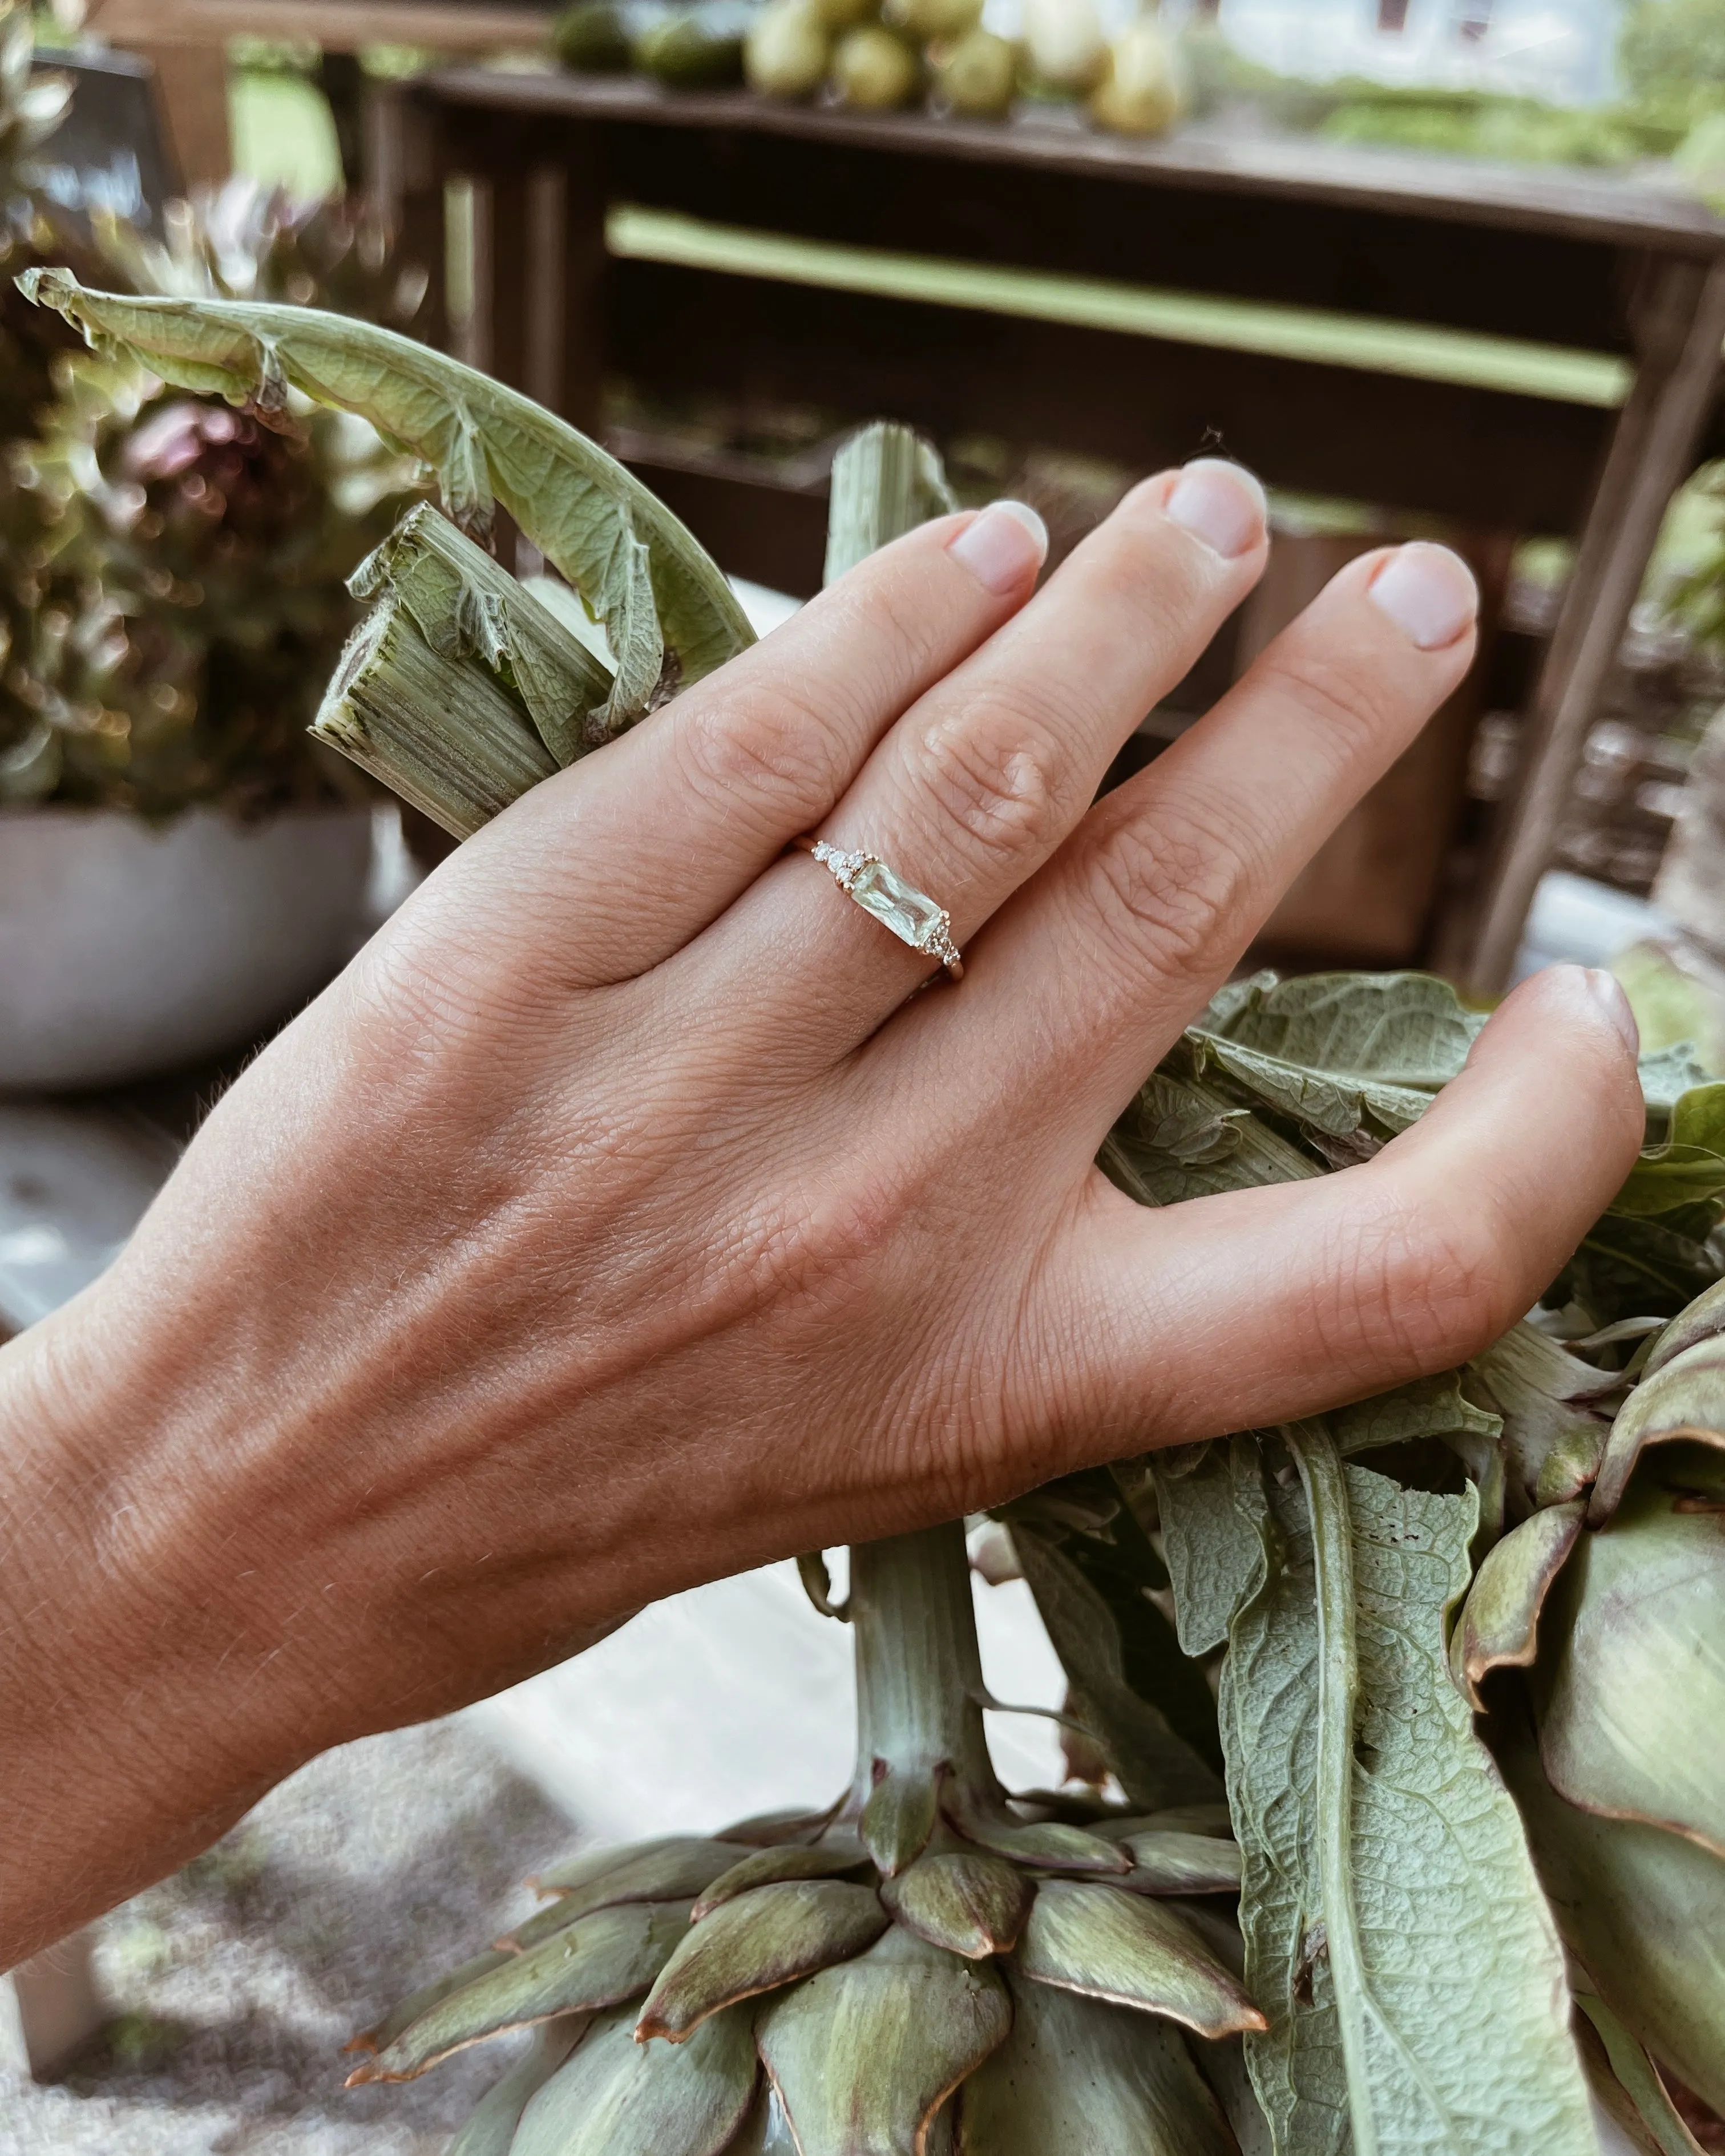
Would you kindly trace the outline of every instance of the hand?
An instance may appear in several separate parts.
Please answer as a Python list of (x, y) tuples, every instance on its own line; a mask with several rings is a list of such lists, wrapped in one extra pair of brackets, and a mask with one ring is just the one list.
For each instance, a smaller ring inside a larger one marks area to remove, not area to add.
[[(305, 1757), (368, 1730), (442, 1712), (560, 1658), (650, 1598), (783, 1554), (953, 1517), (1086, 1462), (1316, 1409), (1454, 1363), (1521, 1313), (1608, 1199), (1640, 1142), (1631, 1021), (1614, 985), (1561, 968), (1512, 997), (1431, 1114), (1367, 1165), (1315, 1181), (1144, 1212), (1091, 1166), (1110, 1122), (1238, 959), (1293, 875), (1462, 678), (1473, 652), (1475, 592), (1461, 562), (1427, 544), (1356, 560), (1209, 716), (1137, 778), (1090, 805), (1119, 744), (1251, 588), (1266, 554), (1261, 492), (1244, 473), (1207, 461), (1141, 485), (1033, 599), (1040, 536), (1009, 506), (934, 521), (875, 557), (769, 639), (629, 735), (536, 790), (458, 852), (224, 1097), (111, 1273), (0, 1358), (7, 1505), (3, 1947), (21, 1952), (178, 1861)], [(788, 842), (809, 830), (873, 851), (950, 906), (966, 978), (916, 994), (929, 970)]]

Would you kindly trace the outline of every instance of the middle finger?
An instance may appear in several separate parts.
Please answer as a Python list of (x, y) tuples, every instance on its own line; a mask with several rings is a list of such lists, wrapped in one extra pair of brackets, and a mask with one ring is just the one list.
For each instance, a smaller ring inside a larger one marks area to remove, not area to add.
[[(1108, 765), (1146, 711), (1185, 674), (1261, 572), (1267, 547), (1264, 492), (1248, 472), (1219, 460), (1203, 459), (1137, 486), (1021, 613), (914, 706), (885, 736), (818, 834), (837, 848), (865, 850), (950, 909), (952, 936), (961, 944), (1051, 855), (1084, 814)], [(701, 941), (702, 964), (727, 1004), (747, 976), (748, 998), (768, 1019), (792, 1017), (795, 1038), (815, 1060), (845, 1053), (936, 970), (937, 961), (903, 943), (839, 891), (824, 868), (800, 853), (777, 864)], [(793, 951), (798, 963), (762, 980), (762, 950)]]

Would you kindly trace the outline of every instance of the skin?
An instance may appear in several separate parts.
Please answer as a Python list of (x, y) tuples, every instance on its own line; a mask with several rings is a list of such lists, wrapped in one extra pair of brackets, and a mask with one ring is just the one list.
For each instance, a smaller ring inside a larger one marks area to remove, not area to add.
[[(458, 851), (223, 1097), (111, 1271), (0, 1354), (0, 1967), (180, 1863), (318, 1750), (478, 1697), (567, 1655), (652, 1598), (787, 1553), (932, 1523), (1120, 1453), (1302, 1414), (1450, 1365), (1502, 1331), (1555, 1272), (1630, 1164), (1642, 1128), (1628, 1013), (1597, 977), (1554, 968), (1511, 997), (1430, 1116), (1368, 1163), (1319, 1180), (1146, 1212), (1105, 1183), (1092, 1157), (1144, 1075), (1231, 970), (1299, 868), (1462, 678), (1474, 648), (1466, 570), (1433, 547), (1353, 562), (1214, 711), (1137, 779), (1089, 806), (1117, 747), (1252, 587), (1266, 554), (1259, 494), (1206, 468), (1236, 512), (1219, 545), (1184, 528), (1178, 473), (1142, 485), (1032, 599), (1039, 549), (967, 516), (937, 521), (880, 552), (768, 639), (625, 737), (542, 786)], [(965, 980), (916, 995), (928, 970), (787, 843), (805, 831), (873, 850), (951, 904)], [(1413, 579), (1429, 601), (1416, 639), (1384, 598)]]

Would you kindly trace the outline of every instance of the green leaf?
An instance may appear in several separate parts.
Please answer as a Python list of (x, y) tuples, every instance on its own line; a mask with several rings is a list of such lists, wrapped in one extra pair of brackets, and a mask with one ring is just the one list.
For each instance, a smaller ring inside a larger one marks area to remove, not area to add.
[(1567, 2020), (1561, 1958), (1511, 1803), (1472, 1732), (1471, 1714), (1446, 1674), (1444, 1614), (1466, 1583), (1474, 1501), (1401, 1489), (1381, 1476), (1345, 1466), (1321, 1423), (1291, 1433), (1302, 1484), (1270, 1480), (1271, 1566), (1264, 1588), (1235, 1617), (1221, 1691), (1231, 1800), (1246, 1869), (1241, 1907), (1248, 1983), (1271, 2025), (1246, 2041), (1254, 2082), (1282, 2151), (1341, 2151), (1351, 2128), (1355, 2156), (1594, 2156), (1594, 2129)]
[(1685, 1042), (1643, 1055), (1639, 1061), (1639, 1076), (1650, 1115), (1661, 1119), (1669, 1116), (1679, 1099), (1688, 1091), (1712, 1084), (1714, 1075), (1697, 1055), (1693, 1042)]
[(1532, 1666), (1537, 1652), (1538, 1620), (1548, 1592), (1576, 1544), (1585, 1512), (1585, 1503), (1579, 1500), (1537, 1512), (1491, 1549), (1478, 1569), (1450, 1641), (1450, 1663), (1455, 1680), (1477, 1712), (1484, 1710), (1478, 1688), (1488, 1673), (1502, 1666)]
[(1583, 1536), (1553, 1596), (1533, 1685), (1542, 1753), (1552, 1787), (1573, 1804), (1614, 1816), (1639, 1818), (1690, 1836), (1725, 1860), (1725, 1489), (1712, 1503), (1686, 1466), (1687, 1449), (1665, 1448), (1643, 1471), (1606, 1527)]
[(865, 1955), (823, 1971), (768, 2005), (757, 2026), (759, 2051), (788, 2114), (801, 2156), (930, 2156), (930, 2126), (948, 2097), (1007, 2036), (1013, 2013), (1005, 1989), (989, 1962), (970, 1962), (928, 1945), (896, 1925)]
[(976, 1852), (942, 1852), (922, 1856), (896, 1878), (883, 1883), (881, 1898), (896, 1922), (931, 1944), (974, 1960), (1009, 1951), (1017, 1940), (1030, 1907), (1034, 1888), (1024, 1873), (1005, 1859)]
[(953, 511), (958, 506), (934, 447), (906, 426), (878, 420), (850, 435), (835, 454), (832, 471), (824, 584), (831, 584), (870, 554), (936, 515)]
[(725, 1902), (688, 1931), (660, 1974), (639, 2016), (637, 2035), (680, 2041), (706, 2017), (742, 1999), (776, 1989), (860, 1953), (881, 1935), (890, 1918), (871, 1887), (833, 1881), (793, 1881), (762, 1887)]
[(964, 2084), (958, 2100), (960, 2156), (1237, 2156), (1235, 2143), (1214, 2097), (1197, 2071), (1178, 2030), (1156, 2020), (1040, 1984), (1021, 1980), (1008, 1971), (1014, 2015), (1010, 2035)]
[(1599, 1327), (1621, 1318), (1649, 1315), (1673, 1316), (1718, 1279), (1721, 1267), (1706, 1243), (1715, 1223), (1716, 1206), (1681, 1209), (1659, 1218), (1633, 1218), (1609, 1213), (1594, 1224), (1560, 1279), (1561, 1295), (1580, 1302)]
[(1149, 1808), (1213, 1800), (1222, 1794), (1220, 1749), (1213, 1697), (1201, 1672), (1182, 1656), (1173, 1629), (1145, 1592), (1166, 1584), (1167, 1572), (1123, 1498), (1102, 1478), (1073, 1477), (1073, 1483), (1095, 1482), (1109, 1491), (1112, 1516), (1099, 1531), (1064, 1530), (1047, 1517), (1040, 1496), (1006, 1509), (1015, 1551), (1050, 1639), (1072, 1687), (1074, 1712), (1093, 1734), (1132, 1802)]
[(1154, 1073), (1113, 1127), (1097, 1159), (1102, 1172), (1137, 1203), (1161, 1206), (1226, 1190), (1257, 1187), (1317, 1176), (1326, 1170), (1214, 1086), (1162, 1070)]
[(1253, 1437), (1238, 1437), (1152, 1455), (1168, 1567), (1173, 1589), (1179, 1645), (1189, 1656), (1204, 1656), (1225, 1642), (1236, 1611), (1261, 1586), (1265, 1573), (1267, 1512), (1259, 1447)]
[(1550, 1790), (1532, 1742), (1517, 1735), (1500, 1744), (1498, 1755), (1523, 1816), (1549, 1904), (1567, 1943), (1599, 1993), (1651, 2054), (1717, 2110), (1725, 2111), (1725, 1863), (1691, 1840), (1637, 1821), (1598, 1818), (1566, 1803)]
[(859, 1820), (859, 1834), (865, 1849), (880, 1871), (889, 1878), (908, 1866), (927, 1845), (940, 1815), (937, 1773), (932, 1768), (890, 1766), (875, 1784)]
[(636, 2043), (626, 2011), (598, 2021), (567, 2064), (528, 2103), (510, 2156), (713, 2156), (730, 2146), (753, 2103), (758, 2073), (750, 2019), (743, 2011), (714, 2016), (681, 2046)]
[(645, 1902), (684, 1902), (701, 1894), (746, 1854), (739, 1845), (711, 1840), (670, 1839), (605, 1853), (616, 1861), (601, 1865), (574, 1886), (559, 1887), (557, 1873), (542, 1881), (542, 1891), (557, 1891), (557, 1902), (526, 1921), (504, 1943), (523, 1951), (599, 1907)]
[(1332, 1433), (1345, 1458), (1368, 1450), (1432, 1437), (1470, 1445), (1476, 1439), (1491, 1445), (1503, 1435), (1502, 1418), (1469, 1402), (1462, 1393), (1462, 1373), (1451, 1372), (1404, 1383), (1394, 1390), (1335, 1410), (1328, 1418)]
[(785, 1881), (831, 1878), (860, 1868), (870, 1861), (860, 1842), (847, 1835), (810, 1847), (796, 1845), (754, 1851), (712, 1879), (694, 1905), (691, 1919), (697, 1923), (722, 1903), (754, 1888)]
[(744, 2126), (726, 2152), (726, 2156), (800, 2156), (782, 2105), (769, 2082), (762, 2089)]
[(528, 1952), (510, 1957), (429, 2006), (349, 2076), (349, 2084), (411, 2079), (459, 2049), (505, 2030), (529, 2026), (557, 2015), (610, 2007), (645, 1991), (687, 1930), (687, 1903), (632, 1904), (596, 1912)]
[(1485, 1391), (1503, 1420), (1503, 1440), (1516, 1513), (1524, 1514), (1537, 1504), (1566, 1501), (1590, 1483), (1603, 1454), (1609, 1424), (1608, 1403), (1625, 1382), (1619, 1373), (1599, 1371), (1525, 1322), (1517, 1324), (1469, 1364), (1469, 1382)]
[(589, 2016), (576, 2015), (547, 2023), (536, 2030), (528, 2050), (484, 2097), (449, 2148), (448, 2156), (510, 2156), (524, 2108), (566, 2060), (589, 2026)]
[(1599, 1528), (1609, 1521), (1621, 1503), (1647, 1445), (1692, 1440), (1725, 1449), (1725, 1337), (1707, 1335), (1656, 1364), (1630, 1394), (1611, 1426), (1589, 1505), (1589, 1523)]
[(1210, 2038), (1263, 2027), (1266, 2023), (1243, 1986), (1179, 1914), (1157, 1900), (1131, 1893), (1115, 1885), (1063, 1880), (1042, 1882), (1013, 1963), (1024, 1976), (1093, 1998), (1162, 2015)]
[(612, 694), (612, 679), (588, 648), (501, 566), (429, 505), (412, 507), (388, 537), (354, 572), (348, 587), (359, 598), (372, 600), (386, 591), (395, 593), (438, 656), (455, 663), (475, 655), (518, 695), (542, 741), (561, 767), (574, 762), (593, 746), (586, 715)]
[(280, 405), (285, 382), (320, 403), (357, 413), (438, 470), (447, 508), (456, 521), (484, 531), (492, 495), (609, 628), (603, 608), (632, 587), (614, 567), (624, 533), (632, 532), (648, 546), (657, 616), (685, 685), (707, 675), (755, 640), (740, 606), (711, 558), (655, 497), (603, 450), (525, 397), (430, 348), (370, 324), (309, 309), (243, 302), (127, 297), (85, 290), (66, 270), (33, 270), (23, 285), (27, 296), (61, 313), (97, 348), (124, 347), (163, 379), (194, 390)]
[(1682, 1205), (1707, 1202), (1725, 1194), (1725, 1083), (1714, 1082), (1689, 1090), (1678, 1097), (1671, 1111), (1668, 1138), (1643, 1152), (1609, 1208), (1614, 1214), (1638, 1216), (1664, 1214)]
[(1385, 1132), (1396, 1132), (1419, 1119), (1437, 1089), (1459, 1072), (1485, 1019), (1464, 1009), (1447, 983), (1425, 975), (1334, 973), (1253, 986), (1250, 993), (1206, 1014), (1186, 1033), (1195, 1075), (1215, 1070), (1265, 1106), (1331, 1139), (1350, 1137), (1373, 1120)]
[(1673, 2104), (1657, 2070), (1646, 2053), (1602, 1999), (1585, 1992), (1577, 1994), (1576, 2004), (1597, 2035), (1612, 2076), (1628, 2098), (1646, 2143), (1656, 2156), (1706, 2156)]
[(374, 2055), (386, 2049), (406, 2030), (440, 2002), (516, 1958), (513, 1949), (499, 1946), (470, 1958), (408, 1996), (375, 2028), (356, 2036), (343, 2049), (347, 2052), (366, 2052)]

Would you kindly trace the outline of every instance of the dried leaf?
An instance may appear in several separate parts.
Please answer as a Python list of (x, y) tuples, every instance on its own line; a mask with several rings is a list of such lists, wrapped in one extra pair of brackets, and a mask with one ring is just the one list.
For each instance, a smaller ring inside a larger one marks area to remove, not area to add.
[(1478, 1569), (1450, 1641), (1452, 1675), (1476, 1712), (1484, 1711), (1478, 1687), (1488, 1672), (1501, 1666), (1531, 1666), (1536, 1657), (1538, 1620), (1549, 1589), (1574, 1548), (1586, 1509), (1580, 1500), (1536, 1512), (1491, 1548)]

